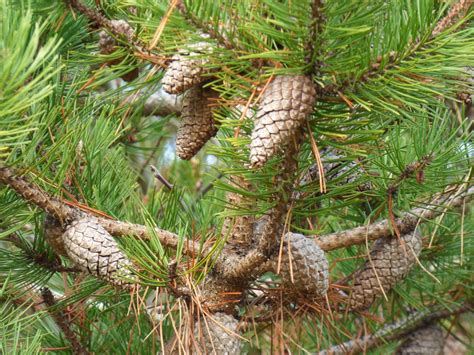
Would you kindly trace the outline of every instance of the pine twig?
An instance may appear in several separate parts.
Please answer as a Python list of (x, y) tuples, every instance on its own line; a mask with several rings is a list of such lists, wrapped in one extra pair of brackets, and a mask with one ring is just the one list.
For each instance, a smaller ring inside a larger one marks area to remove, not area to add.
[(474, 1), (474, 0), (460, 0), (460, 1), (452, 5), (447, 15), (440, 20), (437, 24), (435, 28), (432, 33), (432, 36), (436, 36), (442, 32), (447, 28), (451, 26), (458, 20), (464, 17), (467, 12), (468, 12)]
[(88, 18), (93, 23), (98, 26), (106, 29), (116, 36), (125, 38), (130, 45), (137, 51), (133, 54), (137, 57), (158, 65), (164, 68), (167, 66), (168, 62), (167, 58), (151, 54), (147, 47), (135, 34), (136, 33), (130, 31), (132, 27), (128, 26), (126, 27), (116, 24), (115, 21), (109, 20), (98, 11), (87, 6), (79, 0), (65, 0), (68, 5)]
[[(384, 58), (381, 56), (363, 73), (353, 82), (349, 79), (344, 80), (341, 84), (335, 85), (328, 85), (325, 90), (326, 93), (331, 93), (344, 92), (348, 90), (352, 90), (354, 86), (364, 84), (375, 78), (382, 76), (389, 70), (394, 69), (399, 65), (402, 60), (413, 58), (418, 51), (426, 48), (426, 41), (422, 41), (419, 39), (412, 42), (406, 56), (400, 57), (393, 51), (389, 53), (386, 64), (381, 69), (381, 64)], [(426, 40), (432, 39), (437, 36), (443, 31), (454, 24), (456, 20), (460, 18), (462, 14), (466, 13), (474, 1), (474, 0), (460, 0), (459, 2), (453, 5), (447, 15), (441, 19), (435, 27), (430, 36), (426, 36)]]
[(394, 235), (393, 234), (394, 225), (399, 230), (401, 234), (405, 234), (413, 230), (420, 220), (429, 220), (434, 218), (443, 213), (445, 207), (453, 208), (461, 206), (468, 201), (474, 199), (474, 186), (457, 195), (443, 194), (433, 200), (425, 207), (415, 208), (408, 212), (403, 213), (401, 217), (395, 219), (392, 223), (389, 218), (369, 225), (357, 227), (352, 229), (320, 236), (314, 236), (315, 240), (322, 250), (329, 251), (350, 246), (363, 244), (368, 240), (373, 240)]
[(387, 189), (388, 205), (388, 211), (391, 223), (397, 238), (401, 238), (401, 234), (397, 226), (394, 222), (395, 221), (395, 217), (393, 213), (393, 204), (394, 198), (401, 184), (407, 179), (412, 176), (416, 174), (416, 178), (420, 184), (423, 179), (423, 172), (426, 167), (431, 163), (433, 158), (432, 155), (426, 155), (419, 160), (413, 163), (407, 165), (400, 175), (396, 179), (396, 180), (389, 185)]
[[(38, 186), (27, 181), (24, 177), (20, 177), (15, 170), (7, 167), (0, 167), (0, 183), (7, 185), (14, 190), (25, 200), (37, 206), (63, 223), (61, 224), (66, 224), (78, 218), (86, 213), (75, 207), (71, 207), (59, 199), (48, 194)], [(152, 229), (147, 226), (109, 219), (102, 217), (97, 217), (99, 223), (113, 236), (119, 237), (124, 236), (131, 236), (143, 239), (149, 239), (155, 234), (163, 245), (172, 248), (177, 248), (179, 241), (179, 236), (171, 232), (157, 228)], [(201, 249), (199, 243), (192, 241), (187, 241), (184, 245), (183, 251), (186, 255), (195, 256)]]
[(31, 260), (38, 265), (52, 272), (81, 272), (81, 270), (75, 267), (66, 267), (62, 265), (59, 259), (51, 260), (48, 258), (46, 254), (37, 252), (36, 250), (28, 248), (24, 245), (16, 234), (11, 234), (1, 239), (12, 244), (19, 249), (22, 250), (26, 257)]
[(319, 41), (319, 47), (321, 47), (321, 41), (318, 39), (323, 31), (323, 27), (326, 20), (323, 12), (323, 8), (325, 0), (312, 0), (311, 4), (311, 8), (312, 24), (311, 22), (309, 37), (307, 42), (305, 48), (308, 54), (306, 61), (310, 66), (310, 73), (312, 74), (319, 75), (319, 73), (322, 63), (317, 57), (321, 54), (319, 48), (316, 48), (316, 42)]
[(79, 0), (66, 0), (66, 1), (71, 7), (84, 15), (92, 22), (100, 27), (110, 28), (111, 26), (110, 21), (97, 11), (88, 7)]
[(198, 191), (198, 195), (196, 198), (195, 202), (197, 202), (203, 198), (214, 186), (215, 182), (221, 179), (224, 175), (223, 173), (219, 172), (217, 176), (215, 177), (213, 181), (209, 182), (208, 184)]
[(119, 26), (115, 25), (113, 21), (108, 19), (104, 16), (98, 11), (94, 9), (88, 7), (79, 0), (66, 0), (67, 3), (74, 9), (81, 13), (85, 16), (92, 22), (99, 27), (105, 28), (116, 36), (126, 38), (133, 45), (142, 48), (144, 47), (142, 43), (133, 35), (129, 32), (129, 28), (124, 28), (123, 26)]
[(65, 315), (62, 311), (52, 310), (50, 308), (55, 306), (56, 302), (54, 296), (49, 288), (45, 287), (41, 289), (41, 293), (43, 300), (48, 307), (48, 311), (56, 323), (63, 333), (65, 337), (71, 346), (71, 350), (74, 355), (87, 355), (91, 353), (85, 348), (83, 346), (72, 329), (70, 324)]
[(224, 36), (219, 33), (213, 29), (213, 26), (202, 22), (201, 20), (189, 11), (184, 2), (180, 0), (176, 7), (182, 16), (191, 24), (197, 28), (201, 30), (207, 34), (213, 39), (214, 39), (224, 47), (230, 50), (236, 50), (235, 46)]
[(467, 312), (472, 310), (472, 303), (467, 302), (450, 309), (446, 309), (439, 305), (414, 313), (402, 319), (387, 325), (375, 333), (367, 335), (359, 339), (354, 339), (321, 351), (317, 354), (322, 355), (333, 355), (353, 353), (370, 349), (378, 346), (387, 342), (396, 340), (402, 338), (413, 331), (422, 327), (429, 323), (455, 315)]
[(171, 191), (173, 188), (173, 184), (170, 183), (166, 178), (162, 176), (158, 169), (153, 165), (150, 165), (150, 168), (155, 178), (163, 184), (167, 189)]

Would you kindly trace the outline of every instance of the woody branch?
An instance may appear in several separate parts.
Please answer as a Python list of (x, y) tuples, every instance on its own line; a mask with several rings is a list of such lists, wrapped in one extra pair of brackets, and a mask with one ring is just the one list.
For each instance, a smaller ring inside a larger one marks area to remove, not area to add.
[[(2, 167), (0, 171), (0, 183), (8, 186), (15, 191), (25, 200), (37, 206), (61, 221), (66, 222), (73, 220), (86, 213), (77, 207), (70, 206), (64, 201), (52, 196), (36, 185), (29, 182), (12, 168)], [(457, 208), (470, 201), (474, 198), (474, 187), (472, 186), (460, 192), (446, 192), (426, 203), (424, 207), (419, 207), (403, 213), (401, 217), (395, 219), (394, 223), (401, 233), (407, 233), (413, 230), (419, 222), (430, 220), (438, 216), (448, 209)], [(368, 240), (374, 240), (393, 235), (393, 223), (388, 218), (377, 222), (347, 230), (314, 237), (320, 248), (326, 252), (350, 246), (363, 244)], [(144, 225), (98, 217), (99, 223), (112, 235), (116, 237), (129, 236), (146, 240), (156, 236), (165, 247), (176, 248), (179, 242), (179, 236), (171, 232), (158, 228), (150, 228)], [(210, 244), (201, 248), (198, 242), (192, 241), (186, 241), (184, 251), (186, 255), (194, 256), (200, 251), (205, 255), (211, 248)], [(240, 266), (241, 269), (256, 265), (266, 258), (260, 249), (256, 248), (247, 255), (245, 266)], [(239, 270), (234, 271), (229, 270), (229, 277), (241, 274)]]
[(412, 314), (407, 317), (385, 326), (377, 332), (365, 336), (359, 339), (355, 339), (333, 346), (317, 353), (321, 355), (333, 355), (353, 353), (370, 349), (389, 341), (393, 341), (399, 339), (421, 327), (429, 323), (442, 319), (447, 318), (453, 315), (464, 313), (472, 310), (472, 303), (465, 303), (450, 309), (445, 309), (438, 305), (423, 310)]

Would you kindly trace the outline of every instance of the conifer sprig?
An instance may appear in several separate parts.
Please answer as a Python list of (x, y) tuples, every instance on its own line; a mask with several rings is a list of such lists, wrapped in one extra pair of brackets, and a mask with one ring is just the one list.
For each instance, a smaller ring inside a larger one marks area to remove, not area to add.
[(473, 304), (468, 302), (460, 305), (453, 306), (447, 309), (440, 305), (432, 306), (418, 312), (414, 312), (407, 317), (386, 325), (375, 333), (364, 336), (360, 339), (356, 339), (340, 344), (334, 346), (328, 349), (321, 351), (317, 354), (326, 355), (346, 354), (352, 352), (366, 351), (384, 343), (388, 341), (393, 341), (402, 338), (417, 329), (433, 322), (456, 315), (471, 311)]

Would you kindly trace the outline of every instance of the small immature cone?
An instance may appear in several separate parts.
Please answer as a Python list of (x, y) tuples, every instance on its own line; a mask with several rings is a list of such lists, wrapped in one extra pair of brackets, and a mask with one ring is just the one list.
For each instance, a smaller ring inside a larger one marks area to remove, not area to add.
[(422, 241), (421, 234), (416, 231), (415, 233), (411, 232), (401, 236), (400, 240), (396, 237), (387, 237), (379, 239), (375, 242), (370, 254), (370, 260), (367, 260), (365, 264), (355, 275), (354, 284), (350, 295), (349, 306), (349, 310), (361, 310), (366, 309), (380, 296), (387, 292), (406, 277), (409, 272), (416, 263), (416, 259), (422, 250)]
[[(324, 251), (320, 249), (313, 239), (294, 233), (287, 233), (285, 237), (281, 262), (280, 272), (282, 279), (284, 289), (290, 291), (295, 291), (303, 294), (309, 298), (319, 298), (325, 295), (329, 286), (329, 280), (328, 263)], [(270, 262), (272, 271), (276, 272), (278, 265), (278, 253), (276, 253)], [(293, 282), (291, 276), (291, 272), (293, 276)]]
[[(117, 42), (109, 33), (105, 31), (101, 31), (99, 34), (99, 47), (102, 54), (108, 54), (112, 53), (116, 50)], [(121, 33), (125, 39), (129, 41), (133, 39), (135, 33), (132, 27), (124, 20), (113, 20), (109, 22), (116, 33)]]
[(295, 133), (304, 122), (306, 116), (312, 112), (316, 97), (315, 85), (310, 77), (301, 75), (295, 76), (277, 76), (268, 86), (263, 94), (257, 114), (257, 119), (251, 136), (250, 151), (250, 164), (252, 168), (260, 167), (279, 150), (284, 148), (288, 144)]
[(84, 217), (84, 218), (74, 221), (69, 226), (63, 236), (64, 244), (68, 257), (81, 269), (99, 278), (107, 281), (117, 286), (125, 287), (129, 285), (123, 278), (134, 279), (129, 269), (133, 265), (127, 257), (119, 248), (117, 243), (114, 239), (98, 222), (94, 217)]
[(444, 347), (445, 340), (442, 328), (437, 324), (430, 324), (413, 332), (408, 335), (403, 342), (397, 349), (395, 354), (400, 355), (442, 355)]
[(188, 160), (198, 153), (200, 149), (204, 146), (207, 141), (217, 133), (218, 129), (213, 118), (213, 114), (211, 105), (216, 103), (213, 99), (218, 97), (217, 93), (211, 89), (202, 87), (198, 85), (189, 90), (184, 96), (182, 104), (182, 121), (177, 133), (176, 146), (176, 150), (177, 154), (181, 159)]
[(203, 354), (229, 355), (240, 354), (241, 340), (236, 334), (238, 334), (238, 320), (232, 316), (221, 312), (213, 314), (211, 320), (208, 316), (205, 322), (202, 318), (199, 323), (196, 323), (195, 336), (196, 344), (200, 351), (194, 353)]
[(63, 235), (65, 230), (59, 221), (47, 213), (44, 224), (44, 238), (52, 248), (57, 254), (63, 256), (67, 256), (67, 252), (64, 244)]

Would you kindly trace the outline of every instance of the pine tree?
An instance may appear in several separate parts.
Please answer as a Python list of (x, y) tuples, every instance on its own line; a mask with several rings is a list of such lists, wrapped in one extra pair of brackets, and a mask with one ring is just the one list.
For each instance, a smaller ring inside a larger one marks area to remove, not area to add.
[(421, 352), (442, 353), (445, 338), (452, 335), (466, 349), (472, 349), (472, 265), (474, 224), (471, 211), (473, 166), (472, 113), (474, 46), (473, 1), (409, 0), (394, 1), (280, 0), (1, 0), (0, 127), (0, 353), (146, 354), (155, 353), (304, 353), (339, 354), (362, 352), (377, 354)]

